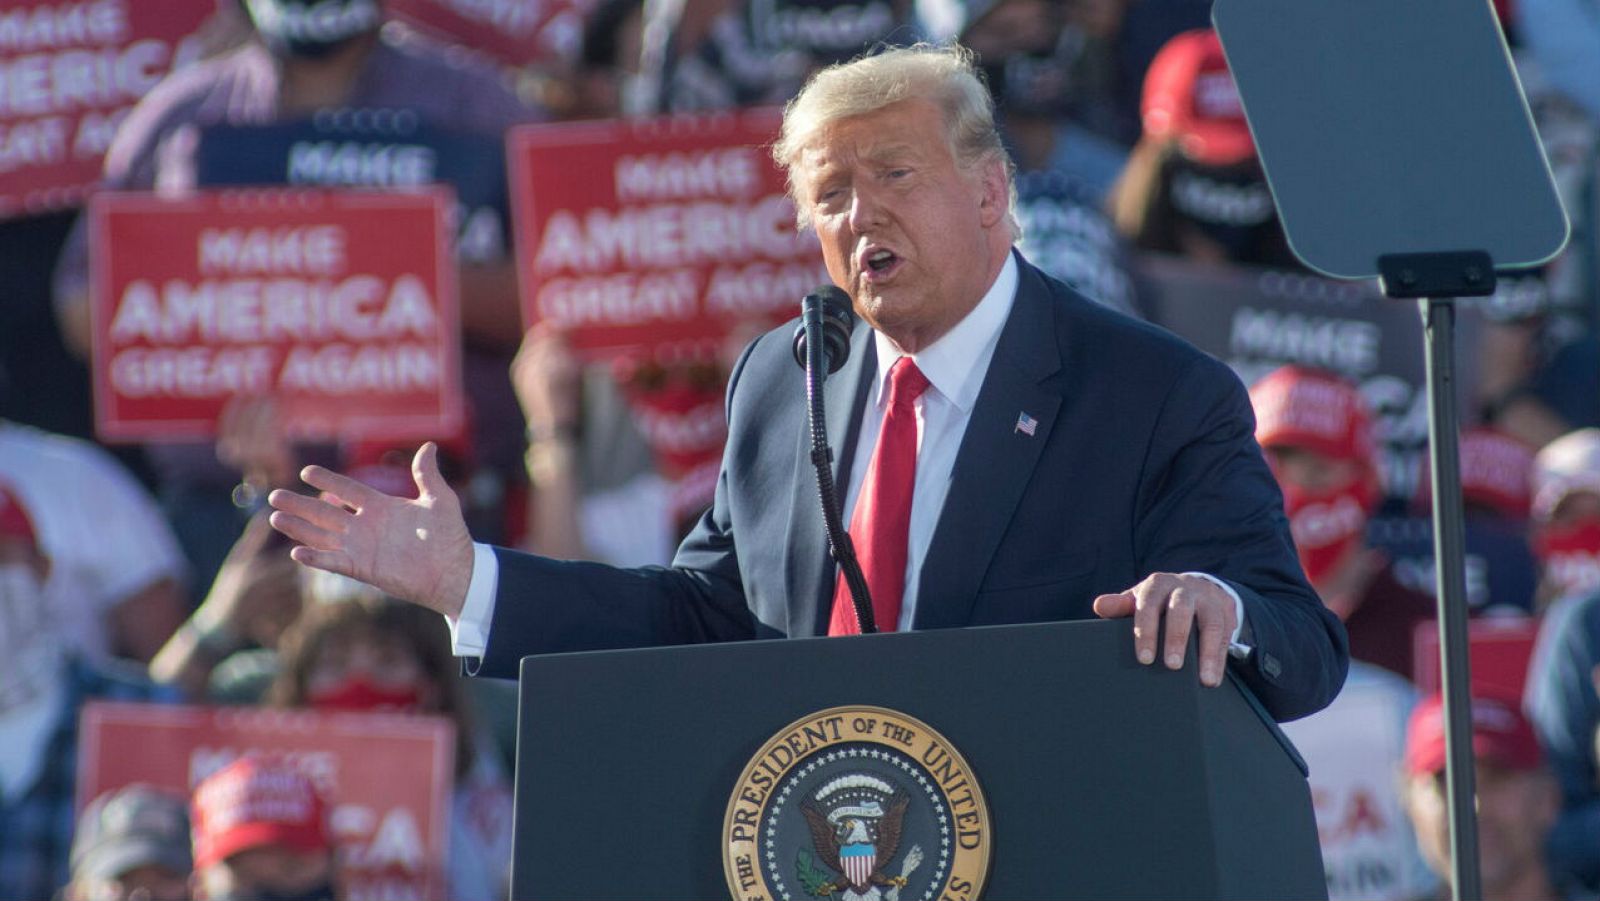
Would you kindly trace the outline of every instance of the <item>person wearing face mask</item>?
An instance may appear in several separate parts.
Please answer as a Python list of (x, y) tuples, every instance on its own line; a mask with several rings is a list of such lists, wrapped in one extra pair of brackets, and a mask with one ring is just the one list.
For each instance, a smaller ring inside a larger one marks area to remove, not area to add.
[(280, 646), (281, 668), (266, 697), (268, 705), (329, 710), (431, 714), (449, 717), (457, 725), (456, 781), (452, 798), (450, 856), (446, 867), (451, 901), (488, 901), (507, 897), (510, 852), (511, 794), (507, 768), (476, 729), (444, 626), (424, 609), (384, 598), (368, 587), (350, 581), (339, 599), (314, 601), (285, 636)]
[(1301, 566), (1324, 603), (1341, 618), (1350, 637), (1351, 658), (1379, 665), (1410, 680), (1413, 676), (1412, 637), (1417, 624), (1434, 618), (1435, 602), (1428, 596), (1401, 584), (1395, 577), (1392, 562), (1380, 551), (1366, 546), (1366, 527), (1380, 500), (1380, 485), (1369, 412), (1358, 388), (1334, 374), (1298, 366), (1287, 366), (1274, 370), (1249, 389), (1257, 420), (1256, 436), (1283, 493), (1285, 509)]
[(1299, 268), (1284, 236), (1220, 42), (1214, 31), (1204, 29), (1182, 33), (1163, 46), (1145, 76), (1142, 104), (1143, 133), (1108, 201), (1113, 217), (1120, 230), (1141, 249), (1179, 255), (1204, 262)]
[(924, 31), (936, 42), (958, 40), (977, 53), (984, 81), (994, 99), (999, 129), (1015, 160), (1016, 214), (1022, 233), (1022, 249), (1035, 264), (1097, 302), (1128, 315), (1142, 318), (1129, 245), (1103, 211), (1106, 195), (1127, 161), (1129, 149), (1088, 129), (1076, 114), (1096, 82), (1085, 70), (1099, 43), (1092, 19), (1087, 21), (1078, 5), (1056, 0), (918, 0), (916, 9)]
[(45, 602), (44, 585), (51, 565), (40, 549), (31, 514), (20, 505), (15, 489), (0, 482), (0, 901), (29, 901), (46, 898), (68, 882), (74, 819), (79, 712), (88, 700), (99, 698), (130, 701), (177, 700), (174, 693), (155, 687), (132, 670), (113, 669), (114, 663), (93, 663), (68, 649), (58, 633), (51, 606)]
[(1600, 587), (1589, 583), (1600, 555), (1600, 429), (1583, 429), (1561, 437), (1541, 450), (1535, 459), (1533, 513), (1535, 546), (1545, 570), (1540, 595), (1547, 603), (1529, 670), (1524, 703), (1560, 783), (1563, 809), (1547, 845), (1553, 868), (1600, 893), (1600, 800), (1600, 762), (1597, 758), (1596, 738), (1600, 725)]
[(194, 789), (191, 805), (195, 897), (200, 901), (339, 901), (338, 868), (328, 821), (328, 804), (308, 775), (275, 758), (241, 757), (203, 779)]
[[(543, 112), (521, 103), (498, 75), (386, 27), (381, 0), (244, 0), (254, 35), (237, 49), (178, 71), (154, 87), (122, 121), (105, 159), (102, 188), (177, 193), (202, 188), (200, 160), (209, 127), (313, 124), (318, 114), (402, 110), (422, 130), (466, 139), (501, 136), (513, 125), (542, 120)], [(515, 267), (503, 234), (490, 228), (484, 240), (462, 240), (458, 247), (463, 384), (478, 427), (474, 440), (487, 470), (505, 481), (520, 478), (524, 428), (505, 373), (522, 333)], [(241, 476), (236, 460), (220, 460), (212, 443), (153, 444), (146, 451), (157, 476), (163, 506), (193, 567), (197, 585), (208, 584), (248, 518), (229, 500)], [(55, 269), (55, 303), (65, 339), (80, 355), (87, 355), (89, 332), (88, 226), (80, 217)], [(325, 173), (302, 176), (314, 184), (383, 190), (387, 175)], [(283, 158), (240, 156), (235, 168), (259, 182), (291, 168)]]
[(1590, 428), (1576, 430), (1546, 445), (1536, 456), (1534, 465), (1533, 544), (1543, 572), (1538, 596), (1545, 602), (1600, 591), (1600, 429)]

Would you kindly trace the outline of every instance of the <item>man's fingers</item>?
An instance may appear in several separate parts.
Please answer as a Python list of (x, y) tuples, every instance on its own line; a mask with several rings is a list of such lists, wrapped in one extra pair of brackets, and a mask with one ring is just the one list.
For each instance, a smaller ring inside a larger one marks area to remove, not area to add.
[(331, 549), (343, 547), (343, 537), (341, 533), (323, 528), (301, 517), (278, 510), (271, 514), (270, 519), (272, 526), (297, 543), (317, 549)]
[[(268, 502), (274, 509), (331, 532), (343, 532), (348, 526), (348, 521), (352, 514), (340, 507), (319, 498), (308, 497), (294, 492), (280, 489), (269, 493)], [(271, 524), (276, 528), (278, 523), (275, 517)]]
[[(1209, 687), (1217, 687), (1221, 682), (1223, 669), (1226, 663), (1228, 640), (1232, 630), (1226, 621), (1230, 618), (1218, 612), (1200, 617), (1198, 652), (1201, 683)], [(1207, 609), (1215, 611), (1215, 607)]]
[(333, 495), (356, 510), (359, 510), (390, 497), (358, 481), (320, 466), (313, 465), (302, 468), (301, 478), (308, 485)]
[(1133, 626), (1136, 656), (1141, 663), (1149, 665), (1156, 660), (1157, 642), (1167, 593), (1153, 576), (1136, 585), (1131, 591), (1135, 595), (1134, 621)]
[(448, 485), (440, 471), (438, 461), (438, 445), (434, 442), (430, 441), (423, 444), (418, 450), (412, 462), (412, 475), (421, 497), (438, 497), (449, 492)]
[(1132, 615), (1134, 607), (1134, 597), (1131, 592), (1120, 592), (1122, 593), (1100, 595), (1093, 601), (1093, 610), (1097, 616), (1107, 619), (1123, 618)]
[(302, 545), (291, 548), (290, 556), (296, 563), (354, 578), (361, 578), (354, 570), (351, 559), (347, 554), (341, 551), (320, 550), (316, 548)]
[(1196, 601), (1193, 593), (1180, 584), (1156, 602), (1165, 607), (1165, 624), (1164, 657), (1167, 668), (1175, 670), (1181, 668), (1186, 652), (1187, 643), (1196, 612)]

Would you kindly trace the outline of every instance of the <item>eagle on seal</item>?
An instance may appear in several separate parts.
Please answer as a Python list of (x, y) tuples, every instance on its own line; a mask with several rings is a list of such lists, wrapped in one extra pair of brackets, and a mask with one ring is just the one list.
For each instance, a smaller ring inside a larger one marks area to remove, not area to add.
[(829, 895), (848, 888), (857, 896), (872, 897), (877, 895), (876, 886), (903, 887), (907, 881), (906, 876), (892, 877), (884, 875), (883, 868), (893, 860), (900, 844), (903, 819), (910, 802), (909, 796), (898, 794), (881, 817), (845, 815), (834, 821), (809, 799), (800, 805), (807, 820), (815, 849), (823, 863), (844, 876), (839, 883), (821, 885), (817, 890), (818, 895)]

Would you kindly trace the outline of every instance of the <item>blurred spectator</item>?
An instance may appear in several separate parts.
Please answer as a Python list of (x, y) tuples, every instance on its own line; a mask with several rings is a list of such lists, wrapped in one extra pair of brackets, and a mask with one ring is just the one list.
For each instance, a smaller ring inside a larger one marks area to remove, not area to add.
[[(1554, 780), (1544, 764), (1535, 733), (1514, 704), (1487, 697), (1472, 698), (1472, 746), (1475, 758), (1480, 875), (1485, 899), (1554, 899), (1575, 897), (1559, 890), (1543, 856), (1544, 841), (1557, 815), (1558, 796)], [(1446, 758), (1443, 700), (1436, 695), (1418, 704), (1408, 725), (1403, 795), (1426, 862), (1444, 883), (1439, 898), (1450, 898), (1451, 854), (1445, 769)]]
[(1552, 442), (1539, 452), (1535, 461), (1533, 511), (1535, 549), (1543, 569), (1539, 595), (1543, 601), (1600, 590), (1600, 429), (1579, 429)]
[[(276, 670), (275, 650), (284, 631), (300, 615), (302, 604), (300, 567), (288, 557), (290, 543), (269, 526), (265, 512), (254, 516), (227, 556), (203, 602), (154, 658), (149, 669), (156, 680), (178, 686), (191, 697), (226, 703), (251, 703), (258, 698)], [(264, 649), (267, 653), (250, 653), (252, 649)]]
[(72, 880), (63, 891), (64, 901), (187, 901), (192, 863), (186, 799), (148, 785), (136, 784), (105, 793), (92, 801), (79, 818), (71, 855)]
[(265, 898), (286, 901), (334, 901), (339, 898), (337, 865), (329, 829), (327, 803), (308, 776), (286, 764), (270, 758), (242, 757), (204, 779), (194, 790), (191, 808), (195, 894), (202, 901), (258, 901)]
[(566, 119), (605, 119), (622, 117), (626, 111), (648, 108), (650, 102), (636, 97), (640, 89), (640, 61), (642, 49), (643, 0), (602, 0), (585, 21), (570, 103), (562, 112)]
[[(509, 877), (511, 808), (510, 780), (498, 759), (480, 742), (463, 696), (462, 678), (451, 652), (448, 633), (438, 617), (419, 607), (384, 598), (367, 588), (344, 599), (313, 604), (283, 639), (281, 670), (269, 693), (269, 701), (278, 706), (343, 710), (433, 714), (449, 717), (456, 724), (457, 756), (456, 784), (452, 800), (448, 896), (455, 901), (489, 901), (506, 897)], [(396, 774), (397, 778), (425, 778), (425, 774)]]
[(538, 325), (529, 334), (512, 367), (512, 377), (528, 426), (529, 446), (526, 463), (530, 486), (526, 549), (560, 559), (589, 559), (621, 565), (666, 564), (676, 544), (671, 514), (671, 486), (656, 470), (651, 450), (635, 427), (624, 396), (616, 385), (609, 364), (583, 366), (559, 333)]
[(782, 104), (792, 97), (814, 69), (860, 55), (881, 42), (902, 43), (911, 38), (911, 0), (773, 0), (764, 3), (741, 0), (685, 0), (676, 3), (648, 4), (645, 13), (641, 99), (651, 103), (648, 108), (627, 110), (634, 114), (720, 110), (741, 106)]
[(1034, 263), (1099, 302), (1130, 315), (1139, 315), (1129, 248), (1102, 210), (1107, 193), (1126, 162), (1128, 149), (1091, 131), (1074, 120), (1085, 34), (1073, 14), (1079, 5), (1053, 0), (919, 0), (918, 12), (928, 36), (937, 41), (958, 40), (976, 52), (996, 103), (1000, 129), (1016, 163), (1017, 218), (1022, 227), (1022, 249)]
[(0, 737), (0, 897), (0, 901), (36, 901), (47, 897), (69, 881), (68, 862), (72, 841), (80, 710), (88, 700), (99, 698), (136, 701), (171, 697), (132, 673), (113, 669), (110, 663), (92, 663), (70, 649), (57, 634), (44, 588), (51, 564), (38, 541), (30, 513), (18, 504), (19, 494), (0, 483)]
[[(1491, 427), (1476, 427), (1462, 432), (1459, 444), (1460, 473), (1464, 511), (1467, 601), (1473, 613), (1532, 614), (1535, 605), (1536, 567), (1527, 535), (1534, 450), (1518, 438)], [(1427, 544), (1408, 560), (1408, 572), (1398, 572), (1403, 583), (1426, 593), (1436, 595), (1431, 526), (1422, 538)], [(1424, 458), (1415, 506), (1422, 517), (1430, 514), (1432, 498), (1429, 459)]]
[(52, 561), (46, 592), (56, 630), (69, 647), (96, 661), (115, 655), (147, 662), (175, 630), (188, 608), (185, 583), (186, 567), (171, 530), (146, 491), (104, 450), (85, 442), (0, 420), (0, 479), (10, 483), (34, 518), (42, 553)]
[(1399, 780), (1394, 778), (1404, 759), (1406, 722), (1416, 703), (1416, 690), (1410, 682), (1376, 666), (1353, 660), (1343, 689), (1330, 706), (1309, 717), (1283, 724), (1283, 729), (1306, 760), (1330, 901), (1404, 901), (1430, 892), (1438, 883), (1421, 858), (1414, 834), (1403, 810)]
[(1215, 33), (1207, 29), (1180, 34), (1164, 47), (1152, 63), (1144, 83), (1142, 111), (1143, 133), (1111, 195), (1110, 206), (1119, 229), (1141, 249), (1177, 254), (1200, 261), (1241, 263), (1284, 268), (1298, 268), (1279, 223), (1265, 176), (1259, 164), (1238, 93)]
[(1600, 888), (1600, 778), (1595, 745), (1600, 733), (1600, 700), (1595, 683), (1600, 666), (1600, 592), (1584, 597), (1570, 597), (1556, 602), (1544, 615), (1529, 671), (1524, 706), (1558, 780), (1562, 799), (1562, 812), (1549, 840), (1549, 858), (1556, 873), (1580, 882), (1592, 892)]
[[(522, 104), (491, 70), (476, 68), (432, 46), (379, 29), (385, 19), (378, 0), (252, 0), (246, 5), (255, 27), (255, 38), (232, 52), (176, 72), (156, 86), (125, 119), (105, 160), (105, 188), (175, 192), (197, 188), (197, 160), (204, 128), (217, 125), (250, 126), (309, 120), (318, 111), (348, 108), (406, 110), (415, 113), (420, 124), (439, 131), (498, 136), (512, 125), (540, 119), (540, 112)], [(479, 430), (473, 441), (488, 468), (509, 478), (518, 474), (522, 444), (521, 429), (505, 369), (522, 332), (515, 268), (501, 239), (494, 248), (478, 249), (460, 265), (464, 381)], [(161, 500), (202, 583), (208, 581), (244, 523), (227, 498), (239, 475), (216, 460), (210, 445), (173, 444), (150, 447), (149, 456), (161, 482)], [(56, 277), (56, 300), (65, 336), (82, 352), (88, 347), (88, 246), (82, 219), (62, 254)]]
[(1434, 618), (1434, 599), (1401, 584), (1394, 576), (1392, 563), (1381, 551), (1365, 546), (1366, 526), (1379, 501), (1380, 482), (1369, 414), (1364, 400), (1355, 386), (1333, 374), (1296, 366), (1285, 366), (1273, 371), (1249, 389), (1257, 420), (1256, 437), (1284, 494), (1285, 508), (1301, 564), (1324, 603), (1344, 621), (1350, 639), (1351, 658), (1377, 664), (1409, 680), (1413, 671), (1412, 636), (1418, 623)]
[(1081, 125), (1075, 116), (1083, 86), (1076, 82), (1085, 75), (1079, 63), (1088, 39), (1080, 20), (1072, 15), (1079, 5), (1059, 0), (918, 0), (917, 11), (928, 37), (936, 43), (958, 41), (976, 52), (987, 84), (994, 97), (1001, 130), (1020, 172), (1054, 172), (1073, 179), (1093, 206), (1100, 207), (1127, 160), (1128, 148)]

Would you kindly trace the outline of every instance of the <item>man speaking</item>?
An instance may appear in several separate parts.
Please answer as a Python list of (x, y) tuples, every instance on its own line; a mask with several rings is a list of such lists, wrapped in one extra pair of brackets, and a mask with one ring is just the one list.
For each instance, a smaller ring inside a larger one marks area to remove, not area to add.
[[(1328, 704), (1342, 685), (1348, 660), (1345, 631), (1307, 584), (1297, 561), (1276, 485), (1253, 438), (1253, 420), (1245, 390), (1228, 368), (1164, 332), (1100, 307), (1031, 266), (1013, 248), (1011, 164), (994, 127), (992, 103), (967, 50), (918, 45), (825, 69), (789, 104), (774, 155), (787, 172), (801, 222), (817, 232), (832, 280), (849, 293), (858, 316), (847, 364), (828, 381), (839, 424), (833, 437), (845, 515), (882, 629), (920, 629), (1131, 616), (1139, 661), (1178, 669), (1196, 632), (1201, 682), (1218, 686), (1229, 663), (1280, 721), (1304, 716)], [(732, 372), (728, 393), (729, 436), (714, 502), (667, 568), (624, 569), (547, 559), (473, 544), (429, 444), (413, 460), (418, 500), (392, 498), (317, 466), (302, 473), (321, 499), (274, 491), (272, 524), (298, 542), (295, 560), (360, 579), (449, 617), (457, 650), (477, 673), (514, 678), (520, 656), (548, 652), (855, 632), (850, 596), (828, 554), (810, 462), (803, 383), (786, 326), (753, 342)]]

